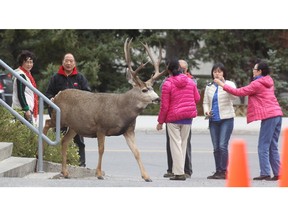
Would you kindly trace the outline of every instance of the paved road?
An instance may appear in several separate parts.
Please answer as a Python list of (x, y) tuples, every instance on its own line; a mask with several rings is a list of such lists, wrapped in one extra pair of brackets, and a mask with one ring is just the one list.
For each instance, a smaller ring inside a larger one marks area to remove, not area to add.
[[(162, 177), (167, 168), (166, 163), (165, 136), (164, 131), (158, 132), (155, 129), (157, 118), (156, 116), (140, 116), (137, 118), (136, 131), (136, 139), (142, 158), (145, 167), (153, 182), (149, 183), (143, 181), (140, 176), (140, 172), (137, 163), (127, 145), (123, 136), (111, 137), (106, 137), (105, 152), (103, 162), (103, 169), (106, 174), (104, 182), (95, 178), (77, 179), (44, 180), (34, 179), (0, 178), (0, 187), (6, 186), (15, 187), (96, 187), (175, 187), (223, 187), (227, 184), (225, 180), (207, 180), (206, 178), (214, 172), (214, 162), (211, 142), (207, 127), (208, 123), (203, 117), (198, 117), (194, 120), (192, 128), (192, 153), (193, 173), (192, 178), (184, 182), (179, 182), (171, 181)], [(257, 142), (260, 123), (256, 122), (246, 125), (246, 118), (237, 117), (235, 120), (235, 125), (231, 141), (234, 139), (243, 139), (246, 143), (248, 157), (250, 178), (259, 175), (259, 169), (257, 153)], [(86, 145), (87, 167), (95, 170), (98, 156), (97, 149), (97, 140), (85, 138)], [(277, 186), (277, 182), (257, 181), (251, 181), (251, 186), (260, 187), (273, 187)], [(283, 118), (283, 127), (287, 126), (287, 118)], [(282, 141), (280, 136), (280, 150)]]
[[(207, 180), (207, 176), (214, 172), (214, 165), (211, 141), (207, 128), (207, 123), (200, 118), (193, 122), (192, 151), (193, 173), (192, 178), (185, 181), (171, 181), (162, 177), (166, 169), (165, 134), (161, 132), (155, 132), (155, 117), (146, 117), (137, 122), (136, 140), (146, 169), (153, 181), (148, 183), (141, 179), (137, 163), (127, 145), (123, 136), (115, 137), (107, 137), (103, 162), (103, 168), (106, 172), (105, 180), (99, 180), (95, 178), (77, 179), (60, 179), (50, 180), (7, 178), (0, 178), (0, 187), (1, 194), (0, 198), (1, 208), (21, 214), (38, 215), (40, 211), (33, 211), (35, 206), (42, 206), (42, 211), (48, 214), (58, 214), (87, 215), (102, 213), (106, 215), (130, 215), (141, 214), (164, 215), (182, 214), (211, 215), (249, 215), (254, 208), (258, 215), (273, 215), (287, 211), (285, 207), (287, 193), (286, 189), (276, 190), (279, 182), (251, 181), (252, 188), (231, 188), (227, 190), (225, 180)], [(244, 118), (236, 120), (234, 133), (231, 139), (243, 139), (246, 143), (250, 177), (258, 176), (259, 170), (257, 151), (257, 145), (259, 122), (247, 126)], [(98, 156), (96, 139), (85, 139), (86, 145), (87, 164), (88, 168), (95, 169)], [(287, 126), (287, 117), (282, 125)], [(282, 137), (280, 137), (280, 150), (282, 142)], [(258, 207), (267, 205), (267, 208)], [(17, 208), (14, 207), (17, 202)]]
[[(206, 177), (214, 172), (215, 168), (211, 142), (209, 134), (192, 134), (192, 156), (193, 174), (191, 179), (189, 179), (185, 182), (174, 182), (162, 177), (167, 168), (165, 142), (165, 133), (159, 132), (140, 131), (136, 133), (137, 144), (141, 153), (142, 160), (147, 171), (153, 181), (152, 183), (141, 183), (140, 172), (137, 164), (132, 153), (126, 143), (124, 137), (108, 137), (106, 140), (104, 157), (103, 162), (103, 169), (106, 174), (106, 180), (110, 180), (114, 178), (125, 179), (133, 179), (133, 181), (128, 183), (126, 186), (130, 186), (130, 183), (135, 186), (184, 186), (182, 187), (191, 186), (209, 186), (213, 187), (222, 186), (226, 184), (225, 180), (207, 180)], [(257, 145), (258, 135), (254, 134), (250, 135), (237, 135), (233, 134), (231, 140), (242, 139), (246, 143), (249, 168), (249, 173), (252, 178), (259, 175), (259, 169), (257, 151)], [(91, 139), (85, 138), (86, 145), (87, 167), (95, 169), (96, 167), (98, 156), (97, 143), (96, 139)], [(277, 186), (277, 182), (266, 182), (268, 181), (259, 182), (251, 181), (251, 186), (268, 186), (270, 187)], [(138, 180), (140, 180), (138, 183), (134, 182)]]

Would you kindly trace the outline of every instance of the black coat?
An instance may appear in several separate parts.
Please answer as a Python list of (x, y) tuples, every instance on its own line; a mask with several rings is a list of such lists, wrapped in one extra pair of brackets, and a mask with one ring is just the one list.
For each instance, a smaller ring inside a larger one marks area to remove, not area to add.
[(65, 76), (61, 74), (57, 73), (52, 77), (50, 81), (47, 89), (45, 95), (50, 99), (55, 96), (58, 92), (69, 88), (70, 90), (71, 88), (89, 91), (91, 91), (90, 87), (89, 87), (87, 79), (80, 73), (74, 74), (69, 76)]

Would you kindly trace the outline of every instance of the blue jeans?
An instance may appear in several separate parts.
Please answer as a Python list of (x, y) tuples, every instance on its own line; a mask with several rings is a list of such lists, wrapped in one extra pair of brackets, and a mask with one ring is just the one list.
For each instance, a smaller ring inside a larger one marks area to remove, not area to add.
[(279, 176), (280, 158), (278, 148), (278, 141), (281, 130), (282, 120), (282, 116), (277, 116), (279, 117), (275, 117), (267, 119), (261, 121), (261, 125), (259, 137), (258, 142), (258, 153), (260, 168), (260, 175), (264, 175), (265, 176), (270, 175), (270, 166), (272, 169), (274, 176)]
[(229, 142), (234, 126), (234, 118), (229, 118), (231, 119), (225, 119), (218, 121), (211, 121), (210, 119), (209, 124), (210, 134), (213, 146), (214, 159), (215, 159), (216, 172), (220, 171), (221, 172), (226, 172), (228, 163), (228, 146)]

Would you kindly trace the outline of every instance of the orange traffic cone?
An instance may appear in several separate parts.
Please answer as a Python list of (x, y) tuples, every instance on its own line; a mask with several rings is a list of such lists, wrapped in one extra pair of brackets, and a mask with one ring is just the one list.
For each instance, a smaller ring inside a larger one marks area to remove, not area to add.
[(227, 186), (230, 187), (249, 187), (250, 185), (248, 167), (245, 142), (242, 140), (233, 140), (231, 146), (231, 152), (229, 157), (229, 161), (227, 177)]
[(282, 187), (288, 187), (288, 128), (285, 128), (283, 132), (283, 142), (281, 158), (281, 162), (279, 174), (279, 186)]

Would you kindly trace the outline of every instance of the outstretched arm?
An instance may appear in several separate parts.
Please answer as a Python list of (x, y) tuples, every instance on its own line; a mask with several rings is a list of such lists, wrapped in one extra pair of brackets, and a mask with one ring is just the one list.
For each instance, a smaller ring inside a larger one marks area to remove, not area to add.
[(223, 87), (224, 90), (231, 94), (238, 96), (245, 96), (252, 95), (256, 93), (259, 86), (259, 84), (255, 82), (252, 82), (248, 85), (244, 87), (238, 88), (234, 88), (226, 84), (222, 81), (216, 78), (215, 80), (214, 78), (214, 82), (218, 84), (219, 86)]

